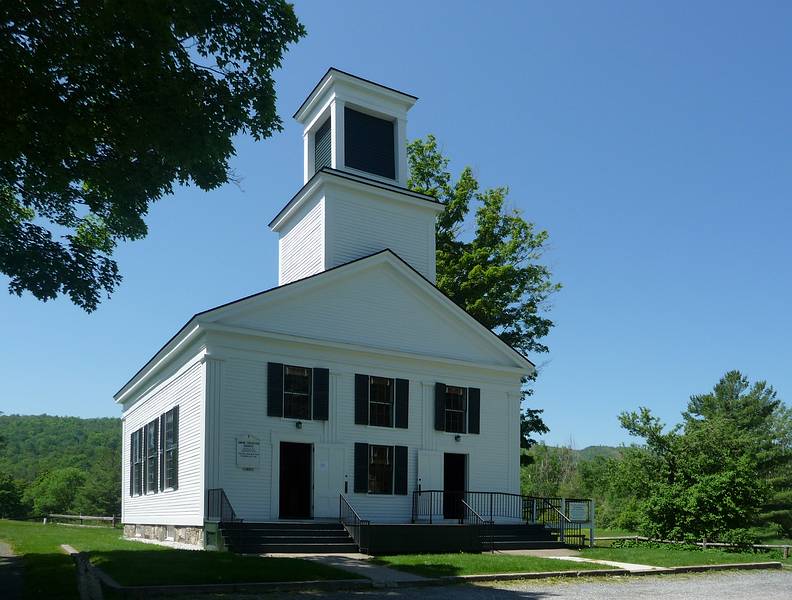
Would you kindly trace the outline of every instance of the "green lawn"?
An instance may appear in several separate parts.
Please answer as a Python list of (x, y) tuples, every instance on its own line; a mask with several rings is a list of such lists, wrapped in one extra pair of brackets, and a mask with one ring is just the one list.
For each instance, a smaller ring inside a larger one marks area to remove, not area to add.
[(496, 554), (458, 554), (421, 554), (378, 557), (377, 562), (396, 569), (430, 577), (495, 573), (566, 571), (573, 571), (599, 569), (606, 569), (610, 567), (589, 563), (581, 563), (527, 556)]
[(91, 561), (123, 585), (161, 585), (305, 581), (362, 578), (351, 573), (311, 561), (292, 558), (266, 558), (254, 556), (242, 556), (224, 552), (208, 552), (183, 550), (149, 551), (151, 545), (145, 545), (147, 549), (140, 551), (91, 552)]
[(105, 528), (85, 528), (71, 526), (0, 520), (0, 539), (10, 544), (18, 554), (23, 556), (25, 598), (52, 598), (77, 599), (76, 574), (72, 558), (61, 551), (60, 544), (68, 544), (79, 550), (91, 553), (91, 561), (105, 570), (120, 583), (128, 585), (198, 583), (284, 581), (355, 578), (348, 573), (323, 565), (303, 560), (248, 557), (226, 553), (177, 550), (154, 545), (124, 540), (119, 529)]
[[(758, 553), (740, 552), (728, 552), (713, 549), (701, 550), (687, 550), (670, 547), (653, 548), (649, 547), (607, 548), (588, 548), (581, 551), (580, 557), (666, 567), (747, 562), (783, 561), (780, 552), (762, 552)], [(792, 564), (792, 560), (785, 562)]]

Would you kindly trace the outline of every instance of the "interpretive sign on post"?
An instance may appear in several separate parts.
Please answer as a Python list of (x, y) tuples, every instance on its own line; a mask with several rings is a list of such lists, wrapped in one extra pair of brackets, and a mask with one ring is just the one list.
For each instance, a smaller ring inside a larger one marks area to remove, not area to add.
[(586, 522), (589, 520), (588, 509), (588, 502), (584, 502), (568, 501), (567, 503), (569, 519), (574, 522)]

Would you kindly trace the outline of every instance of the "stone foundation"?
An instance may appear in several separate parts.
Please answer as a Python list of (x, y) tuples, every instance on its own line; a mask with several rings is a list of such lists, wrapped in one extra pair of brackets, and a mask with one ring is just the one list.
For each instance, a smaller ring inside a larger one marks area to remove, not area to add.
[(155, 525), (133, 524), (124, 524), (124, 537), (132, 539), (136, 538), (157, 541), (181, 543), (200, 547), (204, 547), (204, 540), (203, 527), (172, 525)]

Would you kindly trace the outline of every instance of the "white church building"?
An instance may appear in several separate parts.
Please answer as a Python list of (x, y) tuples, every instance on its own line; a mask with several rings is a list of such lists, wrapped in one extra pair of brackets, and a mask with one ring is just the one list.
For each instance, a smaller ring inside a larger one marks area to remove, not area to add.
[[(294, 115), (304, 129), (304, 183), (268, 224), (279, 237), (279, 286), (194, 315), (113, 397), (123, 410), (123, 520), (126, 535), (212, 546), (233, 545), (229, 529), (258, 526), (264, 535), (314, 526), (314, 534), (324, 527), (330, 537), (343, 525), (361, 547), (360, 527), (428, 523), (458, 527), (486, 517), (494, 502), (515, 503), (494, 515), (537, 521), (535, 501), (526, 518), (526, 497), (520, 496), (519, 461), (521, 378), (534, 372), (532, 363), (465, 312), (435, 287), (435, 219), (444, 207), (433, 198), (408, 190), (407, 117), (416, 97), (335, 69), (329, 69)], [(264, 540), (255, 549), (276, 548)]]

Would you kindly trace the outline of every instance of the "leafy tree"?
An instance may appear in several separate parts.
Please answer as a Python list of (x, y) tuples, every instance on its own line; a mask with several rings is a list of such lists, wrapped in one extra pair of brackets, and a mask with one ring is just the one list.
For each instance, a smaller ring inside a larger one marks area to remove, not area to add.
[(782, 432), (792, 430), (788, 423), (789, 413), (777, 398), (774, 390), (763, 381), (752, 385), (736, 370), (726, 374), (709, 394), (691, 396), (683, 423), (667, 431), (663, 423), (646, 408), (620, 414), (620, 423), (632, 435), (644, 439), (645, 447), (632, 474), (640, 473), (640, 479), (631, 481), (632, 487), (640, 489), (640, 529), (648, 535), (681, 539), (686, 537), (747, 540), (747, 528), (759, 523), (762, 512), (775, 503), (783, 505), (786, 488), (778, 485), (787, 478), (792, 441)]
[(68, 513), (74, 509), (74, 502), (80, 487), (86, 482), (87, 476), (85, 472), (77, 468), (70, 467), (45, 473), (25, 491), (25, 499), (30, 502), (36, 515), (44, 515), (50, 513)]
[[(508, 188), (502, 187), (482, 190), (470, 167), (465, 167), (455, 182), (448, 168), (449, 161), (441, 152), (433, 135), (409, 143), (408, 150), (411, 177), (407, 185), (413, 190), (433, 197), (442, 202), (445, 208), (438, 218), (436, 229), (437, 286), (457, 304), (514, 348), (523, 353), (544, 353), (549, 350), (540, 340), (548, 334), (554, 323), (546, 316), (549, 297), (562, 286), (552, 281), (550, 269), (540, 263), (549, 234), (523, 218), (520, 212), (507, 206)], [(538, 410), (530, 410), (521, 420), (521, 446), (528, 447), (534, 442), (529, 434), (548, 432)], [(466, 220), (475, 204), (472, 236), (465, 230)], [(523, 399), (532, 392), (525, 386)]]
[(520, 430), (521, 435), (520, 442), (521, 449), (529, 449), (537, 443), (537, 440), (532, 437), (533, 434), (544, 434), (550, 432), (548, 428), (541, 417), (544, 409), (535, 409), (527, 408), (521, 413)]
[(24, 515), (25, 511), (22, 499), (23, 492), (20, 484), (9, 475), (4, 473), (0, 473), (0, 518), (16, 518)]
[(121, 489), (120, 456), (109, 447), (98, 459), (89, 473), (84, 484), (80, 487), (75, 496), (73, 509), (80, 514), (105, 516), (121, 514)]
[(0, 10), (0, 79), (6, 83), (0, 99), (0, 129), (4, 138), (0, 154), (0, 271), (10, 278), (10, 291), (20, 295), (26, 290), (42, 301), (64, 294), (87, 311), (95, 310), (103, 292), (109, 295), (122, 280), (112, 252), (119, 241), (140, 239), (148, 233), (144, 218), (151, 203), (172, 192), (174, 184), (194, 184), (207, 191), (230, 181), (229, 160), (234, 153), (233, 137), (243, 131), (259, 141), (282, 128), (275, 109), (273, 71), (280, 66), (284, 50), (306, 32), (285, 0), (220, 0), (124, 3), (44, 0), (40, 2), (7, 2)]

